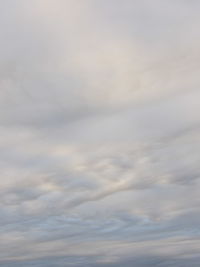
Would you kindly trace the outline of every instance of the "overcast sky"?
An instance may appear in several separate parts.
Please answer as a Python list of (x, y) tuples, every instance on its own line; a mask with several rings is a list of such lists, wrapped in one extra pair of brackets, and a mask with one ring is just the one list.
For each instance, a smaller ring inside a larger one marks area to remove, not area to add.
[(200, 65), (200, 1), (196, 0), (28, 0), (0, 0), (0, 208), (0, 266), (5, 267), (119, 267), (178, 267), (199, 266), (200, 258)]

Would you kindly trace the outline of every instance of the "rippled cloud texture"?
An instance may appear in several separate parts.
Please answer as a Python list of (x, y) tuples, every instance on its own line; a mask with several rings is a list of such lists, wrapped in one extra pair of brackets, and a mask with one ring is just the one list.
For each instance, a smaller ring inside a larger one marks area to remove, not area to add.
[(200, 2), (196, 0), (152, 0), (1, 0), (0, 5), (0, 34), (1, 38), (0, 61), (0, 135), (0, 162), (1, 166), (0, 193), (0, 267), (16, 267), (41, 266), (45, 267), (66, 266), (97, 267), (123, 266), (132, 267), (161, 267), (174, 266), (178, 267), (199, 266), (200, 258), (200, 167), (200, 116)]

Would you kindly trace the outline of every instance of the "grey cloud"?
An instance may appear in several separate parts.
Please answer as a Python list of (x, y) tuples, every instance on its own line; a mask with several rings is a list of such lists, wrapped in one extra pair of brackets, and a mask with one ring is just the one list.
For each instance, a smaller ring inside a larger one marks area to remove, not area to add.
[(0, 109), (0, 235), (0, 266), (139, 266), (197, 266), (199, 261), (199, 191), (200, 187), (199, 156), (199, 50), (199, 1), (147, 1), (95, 1), (61, 0), (11, 1), (1, 1), (0, 16), (1, 45), (0, 58)]

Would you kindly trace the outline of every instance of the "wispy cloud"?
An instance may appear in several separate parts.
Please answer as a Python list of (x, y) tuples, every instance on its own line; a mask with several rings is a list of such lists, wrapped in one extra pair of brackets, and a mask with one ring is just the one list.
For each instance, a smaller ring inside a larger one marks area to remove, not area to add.
[(198, 1), (166, 1), (128, 0), (124, 1), (32, 0), (4, 1), (0, 2), (0, 25), (1, 39), (0, 62), (0, 135), (0, 160), (1, 168), (0, 191), (0, 266), (123, 266), (199, 266), (199, 195), (200, 191), (199, 168), (200, 93), (199, 56), (199, 15), (200, 5)]

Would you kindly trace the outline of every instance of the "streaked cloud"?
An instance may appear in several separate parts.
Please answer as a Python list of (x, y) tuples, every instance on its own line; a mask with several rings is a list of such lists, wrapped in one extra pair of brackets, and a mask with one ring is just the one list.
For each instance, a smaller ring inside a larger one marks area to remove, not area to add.
[(1, 168), (0, 191), (0, 266), (10, 267), (19, 266), (123, 266), (188, 266), (199, 266), (199, 203), (200, 184), (199, 177), (200, 120), (199, 91), (200, 80), (199, 69), (199, 13), (200, 5), (198, 1), (169, 0), (165, 1), (129, 0), (124, 1), (58, 0), (7, 1), (3, 0), (0, 4), (0, 29), (1, 35), (0, 66), (0, 103), (1, 107), (0, 120), (0, 160)]

